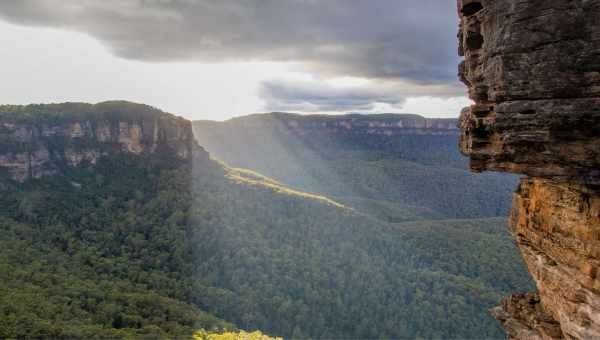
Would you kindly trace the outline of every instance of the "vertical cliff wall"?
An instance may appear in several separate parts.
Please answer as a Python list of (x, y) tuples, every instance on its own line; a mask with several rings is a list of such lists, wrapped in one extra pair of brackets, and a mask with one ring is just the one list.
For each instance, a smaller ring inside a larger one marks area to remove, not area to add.
[(505, 171), (526, 174), (514, 196), (510, 227), (525, 261), (538, 287), (538, 292), (507, 297), (493, 313), (504, 325), (511, 338), (544, 339), (562, 338), (579, 339), (600, 339), (600, 163), (600, 0), (458, 0), (458, 9), (460, 18), (459, 53), (465, 60), (459, 67), (459, 76), (469, 89), (469, 95), (476, 103), (463, 110), (459, 124), (462, 130), (461, 151), (470, 157), (472, 171)]
[(59, 173), (69, 167), (79, 166), (83, 163), (94, 165), (101, 157), (117, 153), (128, 153), (138, 155), (160, 154), (155, 160), (163, 159), (167, 161), (177, 159), (185, 161), (191, 160), (193, 156), (209, 157), (195, 142), (190, 121), (175, 116), (145, 105), (119, 101), (95, 104), (73, 103), (19, 106), (0, 105), (0, 171), (5, 172), (13, 179), (21, 182), (31, 178), (37, 178), (47, 175)]

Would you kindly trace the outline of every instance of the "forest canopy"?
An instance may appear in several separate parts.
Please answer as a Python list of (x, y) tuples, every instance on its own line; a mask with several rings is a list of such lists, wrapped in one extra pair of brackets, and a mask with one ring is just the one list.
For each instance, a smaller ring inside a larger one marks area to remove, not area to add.
[(486, 313), (508, 291), (530, 289), (530, 282), (500, 219), (424, 221), (407, 224), (385, 223), (362, 214), (315, 199), (292, 194), (260, 183), (246, 184), (226, 176), (229, 170), (218, 162), (202, 160), (192, 167), (150, 162), (143, 157), (124, 154), (100, 160), (95, 168), (75, 168), (60, 176), (49, 177), (20, 184), (2, 177), (0, 204), (0, 268), (2, 296), (0, 300), (0, 336), (7, 338), (30, 337), (72, 337), (77, 338), (143, 336), (173, 337), (190, 336), (201, 329), (217, 333), (242, 330), (292, 338), (386, 338), (502, 336), (500, 328)]

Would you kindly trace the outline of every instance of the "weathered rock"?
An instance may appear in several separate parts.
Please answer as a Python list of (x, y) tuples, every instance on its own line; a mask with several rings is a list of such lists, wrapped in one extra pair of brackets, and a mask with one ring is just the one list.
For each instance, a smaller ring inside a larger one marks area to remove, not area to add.
[(94, 165), (100, 157), (115, 153), (130, 153), (140, 155), (160, 153), (174, 156), (182, 160), (190, 160), (192, 156), (209, 157), (195, 142), (190, 121), (163, 112), (148, 106), (124, 102), (107, 102), (94, 105), (77, 103), (19, 106), (0, 106), (0, 169), (7, 171), (13, 179), (20, 181), (57, 173), (64, 166), (78, 166), (84, 162)]
[[(464, 132), (460, 149), (471, 157), (473, 171), (492, 170), (518, 172), (534, 176), (555, 177), (572, 180), (599, 181), (600, 172), (600, 0), (561, 1), (535, 0), (523, 1), (503, 0), (499, 1), (461, 1), (461, 9), (471, 15), (462, 15), (460, 34), (466, 62), (460, 68), (460, 76), (469, 87), (469, 94), (476, 104), (464, 110), (459, 123)], [(476, 2), (482, 8), (478, 11), (468, 10)], [(481, 44), (470, 43), (474, 38), (483, 40)]]
[(600, 192), (584, 185), (540, 179), (528, 179), (522, 181), (514, 199), (510, 223), (510, 228), (515, 237), (524, 259), (538, 287), (545, 311), (559, 321), (564, 335), (569, 338), (580, 339), (600, 339), (600, 278), (597, 273), (600, 266)]
[(513, 295), (504, 299), (501, 306), (494, 308), (490, 311), (493, 316), (502, 322), (510, 339), (523, 339), (538, 340), (554, 339), (562, 336), (562, 332), (560, 328), (560, 324), (554, 320), (552, 316), (546, 313), (540, 302), (539, 294), (535, 293), (527, 293)]
[(496, 104), (493, 112), (485, 111), (488, 107), (474, 106), (463, 111), (459, 125), (465, 132), (461, 140), (461, 151), (471, 156), (471, 168), (476, 171), (490, 170), (523, 173), (531, 176), (552, 177), (558, 179), (596, 183), (600, 182), (600, 98), (541, 100), (535, 101), (510, 101)]
[[(475, 171), (489, 170), (521, 173), (534, 177), (522, 181), (514, 200), (511, 227), (524, 259), (538, 286), (541, 301), (526, 309), (523, 295), (511, 297), (492, 313), (504, 323), (510, 337), (522, 339), (534, 338), (547, 339), (562, 338), (585, 339), (600, 338), (600, 285), (597, 274), (600, 263), (600, 104), (600, 0), (458, 0), (458, 7), (461, 20), (459, 34), (459, 53), (466, 59), (459, 67), (459, 77), (469, 88), (469, 95), (476, 104), (463, 110), (459, 123), (462, 132), (460, 150), (471, 158), (471, 168)], [(560, 325), (560, 335), (553, 325)]]

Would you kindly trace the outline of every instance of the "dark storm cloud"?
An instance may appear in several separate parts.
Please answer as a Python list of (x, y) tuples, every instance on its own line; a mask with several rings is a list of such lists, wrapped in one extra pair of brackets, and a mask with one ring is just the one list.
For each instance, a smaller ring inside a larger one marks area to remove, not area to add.
[[(324, 77), (352, 76), (391, 81), (400, 81), (423, 85), (440, 84), (457, 87), (455, 35), (457, 22), (455, 2), (450, 0), (159, 0), (21, 0), (0, 2), (0, 17), (15, 23), (64, 28), (83, 32), (99, 39), (120, 57), (146, 61), (294, 61), (309, 72)], [(276, 99), (275, 83), (263, 85), (265, 97)], [(284, 88), (290, 84), (279, 84)]]
[(302, 62), (326, 74), (361, 76), (379, 78), (402, 78), (422, 82), (439, 82), (454, 81), (456, 71), (455, 40), (456, 22), (454, 1), (446, 0), (233, 0), (226, 1), (204, 0), (20, 0), (0, 2), (0, 16), (13, 22), (73, 29), (97, 37), (110, 47), (115, 54), (126, 58), (153, 61), (188, 60), (221, 61), (226, 60), (265, 60)]

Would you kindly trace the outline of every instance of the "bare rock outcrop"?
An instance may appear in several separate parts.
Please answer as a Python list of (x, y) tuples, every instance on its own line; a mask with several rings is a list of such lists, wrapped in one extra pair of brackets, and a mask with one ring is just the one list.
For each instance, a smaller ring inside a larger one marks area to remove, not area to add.
[(190, 121), (163, 112), (157, 109), (144, 105), (116, 101), (96, 104), (73, 103), (19, 106), (0, 106), (0, 171), (8, 172), (11, 178), (21, 182), (31, 178), (58, 173), (65, 167), (75, 167), (85, 163), (93, 165), (103, 156), (119, 153), (129, 153), (139, 155), (161, 154), (183, 160), (190, 160), (193, 155), (202, 155), (203, 151), (195, 142)]
[(600, 0), (458, 0), (458, 9), (461, 20), (459, 34), (459, 55), (466, 57), (459, 67), (459, 78), (469, 87), (469, 95), (476, 103), (462, 111), (459, 125), (462, 130), (460, 146), (462, 152), (470, 157), (472, 171), (505, 171), (527, 174), (515, 195), (510, 226), (525, 261), (538, 287), (540, 299), (523, 295), (511, 296), (492, 312), (505, 326), (510, 337), (520, 339), (600, 339), (600, 281), (598, 273), (600, 266)]

